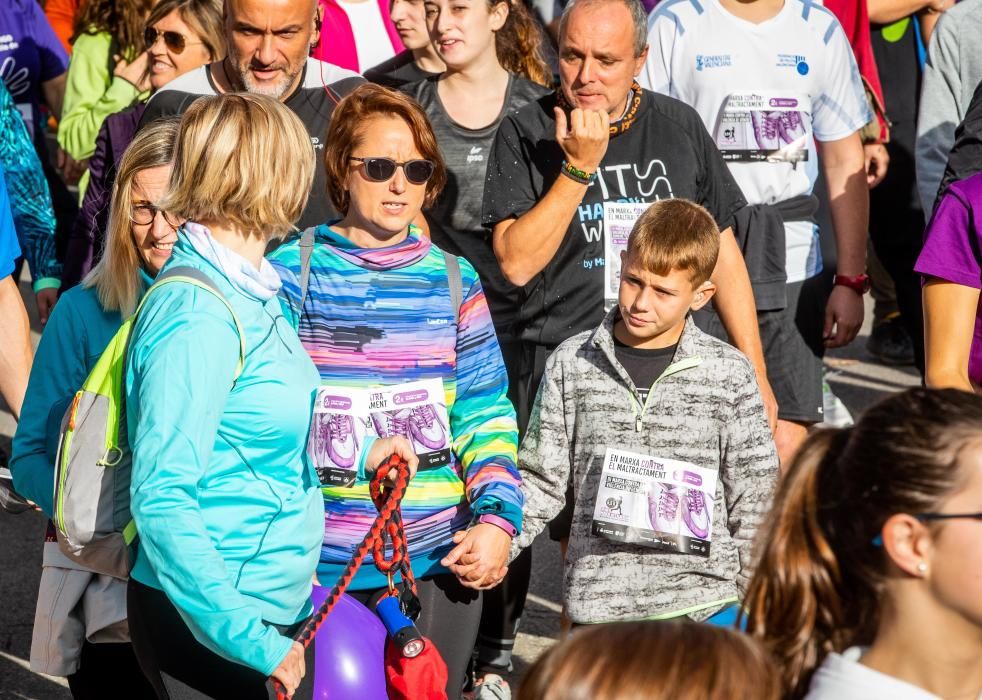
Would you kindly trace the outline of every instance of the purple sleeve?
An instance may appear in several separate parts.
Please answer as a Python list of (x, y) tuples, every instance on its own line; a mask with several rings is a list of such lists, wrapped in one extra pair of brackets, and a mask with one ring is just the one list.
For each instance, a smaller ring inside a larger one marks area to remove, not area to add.
[(937, 207), (925, 233), (925, 242), (914, 269), (923, 276), (936, 278), (976, 289), (982, 288), (982, 272), (976, 215), (970, 203), (972, 199), (964, 197), (960, 191), (951, 188), (944, 196)]
[(59, 76), (68, 70), (68, 57), (60, 40), (51, 26), (49, 21), (37, 2), (25, 3), (31, 15), (28, 25), (32, 27), (32, 35), (36, 43), (40, 66), (39, 81), (43, 83)]
[(107, 227), (112, 185), (115, 178), (115, 166), (111, 146), (110, 122), (118, 115), (111, 115), (103, 124), (97, 137), (95, 151), (89, 162), (90, 181), (67, 243), (62, 279), (61, 294), (77, 285), (98, 262), (97, 251), (101, 251)]

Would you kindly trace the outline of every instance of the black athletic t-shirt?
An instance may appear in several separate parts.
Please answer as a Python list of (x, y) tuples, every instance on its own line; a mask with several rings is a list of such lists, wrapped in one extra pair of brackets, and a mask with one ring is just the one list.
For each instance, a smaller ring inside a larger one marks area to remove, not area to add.
[(636, 348), (626, 345), (614, 337), (614, 353), (617, 360), (624, 368), (637, 389), (642, 402), (646, 401), (647, 397), (652, 385), (671, 363), (677, 347), (677, 343), (666, 348), (648, 349)]
[[(644, 90), (637, 118), (632, 127), (611, 140), (594, 182), (589, 186), (552, 261), (523, 290), (523, 301), (518, 324), (523, 340), (551, 348), (575, 334), (598, 326), (603, 316), (603, 201), (653, 202), (665, 198), (685, 198), (703, 205), (714, 217), (721, 230), (731, 226), (734, 213), (745, 205), (745, 200), (696, 111), (678, 100)], [(554, 94), (549, 94), (502, 121), (491, 152), (485, 186), (482, 221), (488, 228), (507, 218), (517, 218), (529, 211), (544, 195), (559, 176), (564, 154), (555, 139)]]
[(916, 124), (919, 108), (922, 72), (918, 51), (918, 40), (914, 17), (907, 17), (887, 26), (871, 25), (871, 43), (881, 82), (887, 114), (890, 121), (890, 140), (886, 145), (890, 160), (884, 180), (870, 192), (871, 226), (894, 226), (890, 218), (881, 214), (885, 210), (917, 212), (916, 215), (906, 214), (916, 221), (922, 220), (920, 196), (916, 184), (915, 159)]
[[(326, 190), (326, 180), (323, 157), (327, 130), (334, 108), (341, 99), (365, 80), (359, 75), (349, 70), (310, 58), (306, 63), (299, 87), (284, 101), (284, 105), (296, 114), (306, 127), (315, 151), (315, 174), (310, 197), (297, 225), (301, 229), (318, 225), (339, 217), (331, 203)], [(212, 79), (209, 66), (205, 65), (179, 77), (165, 86), (152, 97), (140, 122), (140, 128), (161, 117), (180, 115), (199, 97), (220, 94)], [(277, 177), (277, 172), (257, 173), (257, 177)]]
[(367, 70), (363, 74), (366, 80), (389, 88), (398, 89), (405, 85), (419, 81), (438, 74), (423, 70), (416, 65), (412, 52), (408, 49), (399, 53), (393, 57)]
[(481, 224), (483, 197), (488, 155), (500, 123), (506, 117), (549, 92), (546, 88), (523, 78), (511, 75), (509, 80), (502, 109), (495, 121), (482, 129), (470, 129), (455, 122), (445, 110), (438, 93), (438, 76), (403, 87), (403, 91), (416, 99), (427, 113), (448, 169), (448, 181), (435, 205), (426, 212), (432, 241), (445, 251), (464, 257), (472, 263), (479, 274), (495, 325), (499, 332), (510, 332), (517, 315), (520, 302), (518, 288), (505, 280), (493, 251), (490, 231)]

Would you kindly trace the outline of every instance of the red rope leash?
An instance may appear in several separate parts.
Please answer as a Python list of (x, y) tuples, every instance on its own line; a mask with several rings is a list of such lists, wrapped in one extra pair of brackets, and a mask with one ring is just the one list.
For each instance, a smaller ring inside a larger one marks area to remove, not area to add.
[[(410, 566), (408, 550), (402, 525), (400, 505), (408, 486), (410, 475), (408, 464), (400, 456), (393, 454), (377, 468), (370, 482), (370, 496), (379, 513), (361, 542), (357, 547), (341, 575), (322, 605), (308, 621), (295, 640), (299, 642), (306, 648), (314, 638), (319, 628), (346, 590), (368, 554), (372, 553), (376, 567), (384, 574), (392, 576), (398, 570), (415, 595), (416, 587)], [(386, 477), (393, 468), (398, 474), (394, 486), (383, 488)], [(278, 681), (273, 680), (278, 700), (287, 700), (285, 689)], [(385, 559), (386, 535), (392, 544), (392, 559)]]

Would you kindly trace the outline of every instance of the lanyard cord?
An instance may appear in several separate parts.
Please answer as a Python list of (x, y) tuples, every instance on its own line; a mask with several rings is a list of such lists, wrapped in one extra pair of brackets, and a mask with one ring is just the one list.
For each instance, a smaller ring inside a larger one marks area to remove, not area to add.
[[(357, 547), (341, 575), (322, 605), (307, 622), (295, 640), (307, 648), (322, 624), (345, 592), (369, 552), (373, 555), (376, 569), (390, 577), (398, 571), (415, 595), (416, 585), (412, 574), (402, 521), (400, 505), (407, 489), (410, 475), (407, 463), (395, 453), (378, 467), (370, 482), (370, 496), (379, 513), (361, 542)], [(382, 487), (388, 473), (394, 469), (398, 472), (395, 485), (386, 489)], [(285, 690), (279, 682), (274, 680), (278, 700), (287, 700)], [(385, 550), (386, 534), (392, 545), (392, 558), (385, 559)], [(314, 668), (307, 671), (313, 673)]]

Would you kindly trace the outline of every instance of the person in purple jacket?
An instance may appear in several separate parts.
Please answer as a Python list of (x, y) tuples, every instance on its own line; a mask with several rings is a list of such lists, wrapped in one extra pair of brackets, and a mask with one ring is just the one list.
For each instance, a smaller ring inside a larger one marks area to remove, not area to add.
[(982, 285), (982, 172), (950, 185), (936, 207), (925, 234), (924, 246), (914, 269), (923, 276), (923, 297), (925, 324), (926, 383), (928, 387), (939, 388), (946, 387), (975, 391), (982, 387), (982, 316), (979, 304)]
[[(146, 23), (145, 38), (151, 89), (155, 91), (179, 76), (208, 63), (223, 59), (226, 53), (221, 0), (160, 0), (151, 11)], [(109, 205), (118, 164), (135, 135), (146, 108), (146, 102), (139, 102), (129, 108), (110, 116), (104, 121), (97, 138), (95, 151), (89, 162), (90, 181), (80, 211), (68, 241), (61, 287), (62, 293), (79, 283), (101, 258), (105, 233), (108, 223)]]

